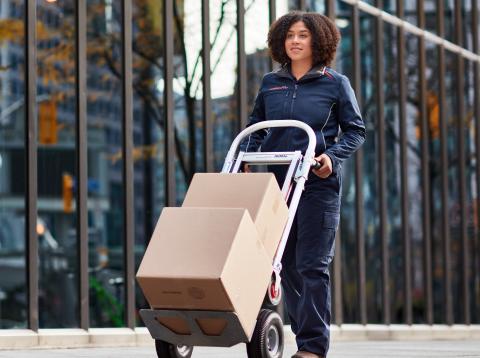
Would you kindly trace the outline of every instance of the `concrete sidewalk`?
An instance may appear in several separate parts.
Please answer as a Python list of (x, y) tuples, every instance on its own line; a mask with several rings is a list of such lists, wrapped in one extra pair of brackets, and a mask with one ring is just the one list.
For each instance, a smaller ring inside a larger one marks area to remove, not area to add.
[[(454, 341), (377, 341), (347, 342), (341, 341), (333, 342), (328, 358), (425, 358), (455, 358), (459, 357), (466, 358), (480, 358), (480, 340), (468, 340), (464, 341), (456, 340)], [(0, 351), (0, 358), (58, 358), (62, 357), (79, 358), (155, 358), (156, 354), (153, 347), (130, 347), (128, 348), (92, 348), (70, 349), (41, 349), (6, 351)], [(195, 348), (192, 358), (246, 358), (245, 344), (241, 344), (228, 349), (218, 348)], [(288, 358), (296, 351), (295, 345), (288, 341), (283, 357)]]

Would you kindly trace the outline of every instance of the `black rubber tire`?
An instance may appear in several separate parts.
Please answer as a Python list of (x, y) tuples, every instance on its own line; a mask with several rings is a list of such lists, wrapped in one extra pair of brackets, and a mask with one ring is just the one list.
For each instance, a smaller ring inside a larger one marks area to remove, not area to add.
[(284, 347), (284, 340), (283, 323), (278, 313), (268, 309), (262, 309), (257, 317), (257, 321), (251, 341), (247, 345), (247, 354), (248, 358), (282, 358)]
[(193, 346), (179, 346), (160, 340), (155, 340), (156, 351), (158, 358), (191, 358), (193, 351)]

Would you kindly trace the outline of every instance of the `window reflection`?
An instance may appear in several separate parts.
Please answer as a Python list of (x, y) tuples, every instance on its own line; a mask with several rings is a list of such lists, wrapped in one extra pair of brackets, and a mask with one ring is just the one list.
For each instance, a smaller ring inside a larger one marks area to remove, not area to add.
[(387, 219), (387, 234), (389, 245), (389, 276), (397, 278), (389, 282), (391, 291), (390, 300), (391, 319), (393, 324), (403, 321), (404, 315), (404, 268), (403, 251), (404, 243), (402, 234), (401, 199), (400, 125), (399, 110), (399, 75), (398, 68), (397, 27), (385, 22), (383, 26), (384, 66), (384, 115), (383, 119), (385, 123), (385, 152)]
[(472, 0), (465, 0), (461, 2), (462, 6), (462, 30), (463, 34), (462, 43), (462, 47), (463, 47), (471, 51), (473, 50), (473, 34), (472, 17), (473, 15)]
[(220, 171), (223, 164), (226, 153), (233, 139), (239, 131), (239, 120), (237, 110), (237, 61), (236, 4), (235, 0), (210, 0), (210, 9), (211, 73), (212, 108), (212, 116), (214, 132), (213, 138), (214, 152), (214, 166), (216, 171)]
[[(343, 163), (343, 167), (342, 186), (343, 186), (340, 230), (341, 239), (342, 261), (341, 265), (342, 277), (343, 308), (344, 322), (355, 322), (360, 319), (358, 307), (357, 276), (357, 255), (352, 253), (357, 253), (357, 240), (355, 213), (356, 202), (355, 171), (355, 156)], [(342, 38), (337, 52), (336, 61), (336, 70), (349, 78), (353, 87), (353, 72), (352, 23), (352, 7), (337, 1), (337, 9), (336, 24), (340, 31)], [(362, 111), (363, 109), (361, 103), (359, 103)]]
[(25, 56), (24, 49), (24, 7), (21, 1), (4, 1), (0, 7), (0, 28), (5, 29), (0, 36), (0, 273), (0, 329), (9, 328), (25, 328), (27, 315), (25, 257), (25, 172), (24, 168), (26, 155), (24, 141), (25, 135), (24, 120), (25, 116), (24, 87)]
[(410, 23), (416, 26), (418, 26), (418, 2), (415, 0), (406, 0), (408, 1), (404, 1), (404, 19)]
[[(452, 273), (452, 287), (453, 297), (462, 297), (461, 285), (462, 269), (460, 260), (461, 250), (461, 219), (460, 186), (459, 175), (460, 171), (458, 129), (459, 113), (459, 99), (457, 89), (458, 71), (456, 55), (446, 50), (446, 71), (445, 82), (447, 95), (446, 100), (447, 139), (448, 157), (448, 194), (449, 192), (448, 206), (450, 230), (450, 259), (451, 257), (450, 269)], [(459, 305), (454, 305), (454, 318), (457, 323), (459, 321), (460, 309)]]
[(248, 108), (247, 113), (251, 113), (256, 95), (259, 89), (264, 74), (270, 72), (270, 59), (267, 44), (267, 38), (269, 26), (269, 13), (268, 2), (257, 0), (247, 0), (245, 3), (245, 47), (247, 62), (247, 102)]
[(320, 13), (325, 14), (326, 10), (326, 7), (325, 0), (308, 0), (310, 1), (306, 1), (306, 7), (307, 11), (316, 12)]
[[(133, 87), (134, 177), (135, 259), (136, 269), (140, 263), (162, 208), (165, 203), (164, 187), (165, 177), (164, 136), (163, 69), (163, 58), (164, 54), (163, 45), (162, 13), (163, 1), (133, 1), (133, 37), (132, 41), (133, 61)], [(147, 304), (139, 287), (136, 284), (136, 308), (145, 308)], [(143, 325), (142, 321), (137, 315), (137, 325)]]
[(201, 2), (193, 0), (175, 0), (174, 5), (174, 24), (176, 49), (174, 55), (175, 68), (173, 85), (175, 108), (174, 114), (176, 143), (176, 175), (177, 205), (181, 204), (187, 187), (196, 171), (202, 170), (203, 164), (203, 144), (202, 139), (203, 135), (202, 90), (202, 23), (201, 19), (202, 7)]
[(434, 33), (438, 33), (437, 28), (437, 16), (439, 16), (437, 8), (437, 0), (424, 0), (425, 25), (425, 29), (430, 32)]
[[(419, 83), (420, 71), (426, 71), (418, 67), (419, 59), (418, 49), (419, 43), (419, 37), (406, 33), (406, 76), (407, 81), (406, 86), (407, 95), (406, 108), (406, 121), (407, 147), (406, 160), (407, 158), (408, 198), (408, 223), (406, 229), (408, 232), (411, 242), (411, 252), (410, 252), (412, 268), (412, 310), (414, 323), (420, 322), (424, 322), (425, 316), (426, 294), (424, 288), (424, 282), (425, 278), (424, 274), (423, 257), (424, 250), (423, 223), (423, 205), (422, 178), (422, 141), (420, 103), (419, 101), (420, 95)], [(438, 117), (437, 119), (436, 135), (438, 136)], [(432, 137), (433, 133), (429, 132), (428, 137)], [(428, 113), (434, 113), (432, 112), (428, 108)], [(435, 128), (430, 128), (431, 132)], [(427, 118), (431, 117), (427, 114)]]
[(377, 106), (375, 98), (375, 81), (376, 75), (374, 30), (375, 18), (368, 14), (360, 12), (361, 81), (362, 89), (362, 107), (366, 129), (366, 140), (363, 146), (364, 156), (363, 180), (365, 232), (366, 252), (366, 289), (368, 318), (370, 322), (380, 322), (382, 315), (382, 284), (380, 272), (382, 267), (381, 256), (381, 240), (379, 226), (378, 196), (377, 192), (378, 182), (377, 145), (376, 134)]
[(455, 9), (455, 0), (445, 0), (444, 3), (444, 14), (440, 14), (436, 15), (439, 16), (443, 15), (444, 21), (444, 39), (449, 40), (447, 41), (455, 42), (455, 17), (454, 13)]
[(37, 1), (37, 28), (40, 29), (37, 40), (37, 69), (38, 73), (37, 90), (38, 117), (38, 207), (39, 225), (43, 226), (42, 231), (45, 238), (44, 244), (39, 246), (39, 320), (41, 328), (54, 327), (78, 327), (78, 290), (76, 217), (75, 188), (76, 175), (75, 166), (75, 50), (75, 41), (74, 0), (60, 2), (50, 3), (42, 1)]
[[(38, 215), (40, 328), (78, 327), (78, 274), (76, 184), (75, 4), (75, 0), (53, 1), (37, 0), (38, 140)], [(92, 327), (124, 327), (124, 197), (122, 138), (121, 0), (87, 0), (87, 77), (88, 221), (90, 320)], [(361, 105), (367, 128), (367, 140), (364, 146), (363, 188), (367, 269), (367, 298), (369, 322), (380, 322), (383, 316), (382, 297), (380, 215), (378, 210), (377, 115), (376, 90), (384, 91), (388, 226), (392, 321), (401, 323), (404, 314), (403, 245), (401, 234), (400, 164), (396, 27), (384, 23), (385, 89), (376, 89), (375, 18), (361, 11)], [(0, 8), (0, 188), (0, 328), (25, 328), (27, 319), (27, 302), (25, 262), (25, 119), (24, 0), (2, 0)], [(448, 211), (453, 295), (462, 298), (462, 251), (459, 185), (466, 185), (468, 240), (478, 236), (476, 157), (474, 102), (473, 63), (465, 60), (465, 118), (459, 118), (458, 106), (456, 55), (446, 51), (446, 103), (447, 141), (448, 163), (441, 163), (438, 54), (436, 45), (427, 42), (427, 110), (431, 203), (432, 266), (435, 322), (445, 322), (445, 281), (442, 221), (442, 167), (448, 165)], [(163, 1), (133, 0), (133, 115), (134, 207), (135, 261), (138, 266), (165, 201), (164, 94)], [(174, 130), (177, 205), (181, 202), (193, 173), (204, 170), (203, 123), (201, 2), (197, 0), (174, 0)], [(211, 82), (213, 132), (215, 170), (220, 170), (227, 150), (239, 130), (238, 105), (236, 0), (210, 0)], [(406, 55), (407, 93), (408, 230), (412, 241), (413, 301), (414, 322), (424, 322), (425, 312), (421, 151), (422, 146), (419, 93), (418, 38), (407, 33)], [(266, 39), (268, 28), (268, 0), (245, 0), (245, 42), (247, 69), (247, 101), (250, 112), (262, 77), (270, 68)], [(344, 166), (342, 221), (342, 248), (344, 253), (356, 253), (355, 212), (355, 160), (351, 158)], [(336, 23), (343, 36), (335, 67), (352, 79), (351, 5), (339, 0), (336, 4)], [(344, 318), (346, 322), (358, 321), (356, 255), (343, 255), (342, 265)], [(442, 16), (447, 40), (454, 41), (454, 0), (445, 1), (445, 13), (438, 13), (436, 0), (425, 0), (426, 30), (436, 33), (437, 16)], [(276, 0), (277, 18), (304, 3), (306, 10), (325, 13), (326, 0)], [(471, 242), (471, 321), (478, 323), (480, 304), (474, 269), (480, 255)], [(462, 1), (464, 46), (472, 50), (471, 0)], [(459, 183), (459, 120), (465, 127), (466, 183)], [(406, 21), (417, 25), (417, 1), (404, 2)], [(396, 1), (383, 1), (383, 10), (396, 14)], [(462, 321), (464, 308), (458, 305), (453, 308), (456, 322)], [(137, 287), (136, 298), (137, 308), (148, 306)]]
[[(383, 10), (390, 13), (395, 15), (396, 13), (396, 1), (394, 0), (384, 0), (382, 1), (383, 5)], [(413, 1), (414, 4), (415, 0), (404, 0), (404, 7), (408, 7)]]
[(439, 74), (438, 50), (437, 46), (427, 41), (426, 46), (427, 51), (426, 55), (428, 59), (426, 72), (427, 78), (427, 111), (430, 131), (429, 134), (430, 141), (429, 150), (430, 159), (429, 163), (431, 199), (431, 214), (432, 270), (434, 317), (435, 322), (443, 322), (443, 308), (444, 306), (442, 293), (444, 289), (443, 272), (443, 255), (442, 242), (443, 238), (442, 225), (442, 180), (441, 171), (442, 167), (441, 156), (441, 142), (440, 132), (441, 122), (439, 82)]
[[(475, 141), (476, 129), (475, 125), (476, 121), (474, 108), (475, 104), (474, 65), (473, 61), (465, 61), (465, 74), (464, 78), (465, 82), (464, 92), (466, 116), (465, 121), (465, 135), (466, 181), (467, 215), (467, 230), (469, 241), (469, 268), (471, 273), (475, 272), (475, 262), (477, 262), (479, 253), (475, 248), (475, 242), (472, 238), (478, 237), (478, 235), (477, 204), (478, 193), (476, 183), (477, 179), (476, 170), (478, 163), (476, 159), (476, 146)], [(468, 285), (470, 288), (470, 295), (472, 322), (478, 322), (479, 318), (478, 311), (478, 301), (479, 297), (476, 295), (475, 274), (470, 274)]]
[(88, 218), (90, 313), (90, 323), (92, 327), (118, 327), (124, 325), (123, 272), (123, 219), (122, 138), (121, 54), (120, 2), (107, 0), (89, 0), (87, 10), (88, 18), (87, 47), (87, 95), (88, 171)]
[(276, 5), (275, 3), (276, 9), (276, 18), (278, 18), (283, 15), (287, 13), (290, 10), (298, 9), (298, 6), (293, 4), (293, 0), (276, 0)]

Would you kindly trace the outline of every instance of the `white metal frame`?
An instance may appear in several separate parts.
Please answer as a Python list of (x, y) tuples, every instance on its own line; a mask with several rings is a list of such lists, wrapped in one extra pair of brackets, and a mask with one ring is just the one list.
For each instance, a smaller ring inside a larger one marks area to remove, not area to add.
[[(238, 134), (232, 143), (227, 155), (222, 169), (222, 173), (228, 173), (237, 172), (242, 162), (261, 164), (291, 164), (288, 171), (286, 180), (283, 186), (282, 191), (286, 200), (288, 200), (289, 190), (292, 176), (296, 180), (296, 185), (290, 201), (288, 219), (280, 242), (272, 264), (275, 277), (275, 288), (277, 291), (280, 287), (280, 274), (282, 267), (281, 262), (282, 258), (301, 195), (303, 191), (311, 167), (316, 164), (315, 157), (316, 138), (315, 134), (310, 126), (300, 121), (294, 120), (274, 120), (272, 121), (263, 121), (248, 127)], [(240, 143), (248, 136), (254, 132), (263, 129), (277, 127), (295, 127), (304, 130), (308, 136), (308, 144), (306, 152), (302, 157), (300, 152), (283, 152), (249, 153), (241, 152), (237, 153)], [(297, 161), (298, 165), (294, 163)]]

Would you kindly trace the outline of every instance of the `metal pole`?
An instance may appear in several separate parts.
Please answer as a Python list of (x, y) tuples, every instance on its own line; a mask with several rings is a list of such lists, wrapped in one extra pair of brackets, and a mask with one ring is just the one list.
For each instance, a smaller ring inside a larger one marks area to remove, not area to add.
[[(465, 150), (465, 104), (464, 79), (465, 69), (463, 56), (457, 53), (457, 69), (456, 73), (457, 79), (458, 117), (457, 122), (458, 131), (457, 136), (459, 157), (457, 162), (459, 166), (459, 187), (461, 215), (461, 231), (462, 253), (462, 278), (464, 317), (464, 324), (470, 324), (470, 306), (469, 273), (469, 247), (467, 227), (466, 169)], [(455, 33), (456, 41), (459, 46), (463, 46), (462, 0), (455, 0)]]
[[(340, 226), (336, 234), (335, 245), (335, 257), (333, 261), (333, 287), (334, 307), (334, 311), (335, 323), (340, 326), (343, 322), (343, 308), (342, 304), (343, 300), (342, 293), (342, 257), (341, 232), (342, 230)], [(326, 13), (329, 18), (334, 20), (336, 15), (335, 12), (335, 0), (327, 0), (327, 6)]]
[(326, 0), (326, 17), (327, 15), (330, 19), (335, 20), (336, 16), (336, 13), (335, 0)]
[(125, 312), (126, 326), (133, 329), (135, 326), (135, 301), (134, 252), (134, 207), (133, 192), (134, 188), (133, 177), (133, 126), (132, 67), (132, 5), (131, 0), (123, 0), (122, 15), (122, 75), (123, 125), (123, 138), (122, 142), (123, 166), (124, 200), (124, 264)]
[[(476, 61), (474, 65), (474, 103), (475, 125), (476, 175), (477, 197), (476, 201), (477, 203), (477, 208), (480, 207), (480, 165), (479, 161), (480, 155), (480, 62)], [(479, 20), (479, 8), (480, 2), (477, 0), (472, 0), (473, 16), (472, 15), (473, 52), (480, 55), (480, 48), (478, 28)], [(479, 252), (480, 248), (480, 230), (477, 226), (474, 249), (475, 257), (474, 271), (475, 273), (475, 297), (480, 297), (480, 256)], [(477, 222), (480, 223), (480, 210), (477, 210)]]
[(89, 283), (88, 260), (88, 218), (87, 199), (88, 195), (87, 180), (88, 161), (87, 154), (87, 117), (86, 94), (86, 75), (87, 71), (86, 36), (87, 23), (86, 18), (86, 8), (87, 4), (85, 0), (77, 0), (76, 5), (75, 32), (76, 32), (76, 159), (77, 187), (76, 197), (77, 209), (77, 248), (79, 256), (78, 266), (79, 276), (79, 289), (80, 327), (85, 330), (89, 328)]
[(307, 9), (306, 0), (298, 0), (298, 10), (302, 11), (306, 11)]
[[(270, 26), (275, 22), (276, 18), (276, 0), (269, 0), (269, 24)], [(270, 70), (273, 70), (274, 68), (274, 64), (275, 64), (272, 58), (270, 56)]]
[(210, 21), (209, 0), (202, 0), (202, 52), (203, 80), (202, 84), (203, 88), (203, 98), (202, 102), (203, 108), (204, 150), (204, 167), (206, 172), (213, 172), (214, 168), (213, 143), (213, 126), (211, 92), (211, 73), (210, 52), (211, 48), (210, 41), (210, 33), (209, 29), (210, 25)]
[[(409, 231), (408, 200), (408, 153), (406, 123), (406, 104), (407, 100), (406, 89), (406, 77), (405, 70), (406, 66), (405, 55), (405, 33), (403, 27), (397, 27), (397, 33), (398, 39), (397, 43), (398, 53), (399, 109), (400, 154), (401, 190), (401, 211), (403, 246), (404, 284), (404, 322), (409, 325), (413, 324), (412, 311), (412, 272), (411, 249), (411, 240)], [(401, 0), (397, 0), (397, 15), (400, 19), (404, 17), (404, 2)], [(421, 67), (419, 71), (424, 71)]]
[[(441, 153), (442, 211), (442, 222), (444, 273), (444, 290), (445, 320), (448, 325), (453, 324), (453, 306), (451, 266), (450, 249), (450, 238), (449, 211), (448, 206), (449, 202), (448, 181), (448, 162), (447, 133), (446, 102), (445, 75), (445, 50), (443, 45), (438, 45), (438, 61), (439, 67), (438, 71), (439, 83), (439, 97), (440, 119)], [(444, 20), (443, 16), (437, 16), (437, 32), (440, 37), (444, 37), (445, 33), (444, 28)], [(438, 14), (444, 14), (444, 6), (442, 0), (437, 0), (437, 10)]]
[[(430, 182), (429, 157), (429, 129), (426, 102), (427, 85), (426, 76), (426, 50), (424, 37), (419, 37), (418, 42), (419, 64), (419, 111), (421, 127), (421, 152), (422, 180), (423, 240), (424, 274), (425, 306), (425, 317), (427, 324), (433, 324), (433, 308), (432, 275), (431, 230)], [(419, 28), (425, 29), (424, 0), (417, 0)]]
[(244, 0), (237, 0), (237, 46), (238, 74), (237, 72), (238, 80), (238, 108), (239, 124), (242, 129), (246, 127), (248, 114), (247, 111), (247, 69), (245, 49), (245, 13)]
[[(384, 311), (383, 314), (383, 322), (390, 325), (390, 297), (389, 274), (389, 259), (387, 221), (386, 210), (387, 212), (386, 197), (386, 192), (385, 157), (386, 153), (385, 138), (384, 101), (384, 65), (383, 60), (384, 56), (383, 35), (383, 20), (378, 16), (375, 21), (375, 42), (376, 86), (377, 122), (377, 134), (378, 150), (377, 154), (378, 166), (378, 204), (380, 219), (380, 229), (382, 260), (382, 303)], [(381, 9), (383, 5), (383, 0), (376, 0), (376, 6)]]
[(174, 70), (173, 66), (174, 46), (173, 15), (173, 0), (164, 0), (163, 22), (164, 26), (164, 85), (164, 125), (165, 161), (165, 199), (166, 206), (176, 206), (175, 168), (175, 127), (173, 115), (174, 111), (173, 84), (173, 76)]
[[(363, 148), (360, 148), (355, 154), (355, 190), (356, 196), (355, 200), (356, 214), (356, 231), (357, 253), (357, 284), (358, 298), (360, 317), (360, 323), (367, 324), (367, 311), (366, 288), (365, 238), (364, 217), (363, 175)], [(360, 108), (362, 103), (361, 78), (360, 34), (360, 25), (358, 4), (352, 5), (352, 43), (353, 65), (353, 86)]]
[(36, 0), (27, 0), (25, 14), (25, 31), (26, 35), (25, 46), (26, 65), (25, 72), (25, 102), (26, 106), (25, 117), (25, 128), (26, 161), (25, 165), (26, 181), (25, 201), (26, 223), (25, 229), (26, 235), (26, 263), (28, 299), (28, 328), (34, 331), (38, 331), (39, 325), (38, 288), (38, 246), (36, 226), (37, 220), (37, 201), (38, 197), (37, 186), (37, 113), (36, 98), (37, 94), (36, 87), (36, 70)]
[(276, 19), (276, 0), (269, 0), (269, 24), (271, 25)]

